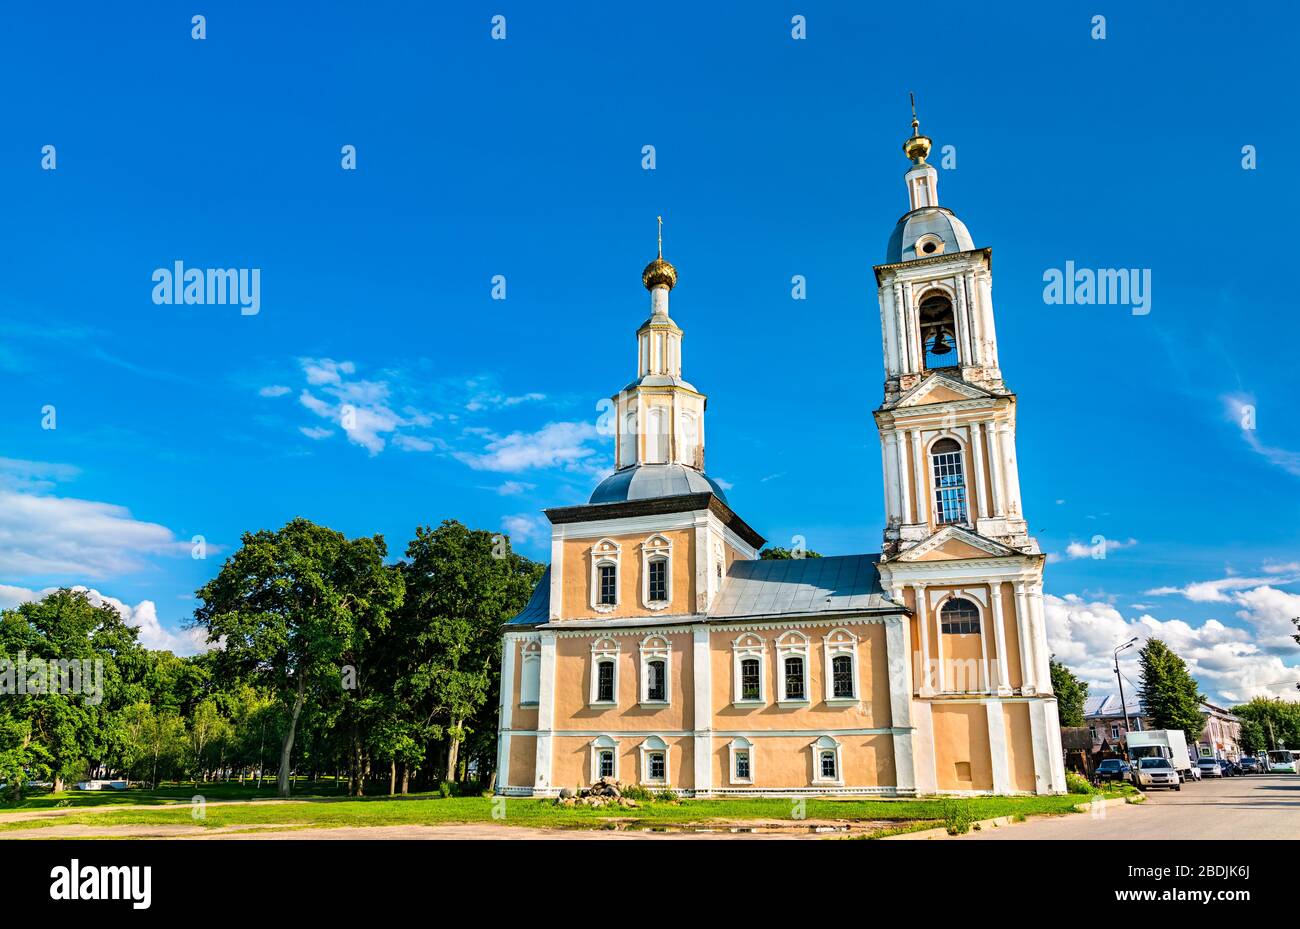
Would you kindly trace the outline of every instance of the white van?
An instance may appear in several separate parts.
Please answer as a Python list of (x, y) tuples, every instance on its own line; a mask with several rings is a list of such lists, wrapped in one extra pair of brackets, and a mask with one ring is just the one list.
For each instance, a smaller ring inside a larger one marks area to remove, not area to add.
[(1127, 743), (1130, 755), (1135, 761), (1145, 757), (1159, 757), (1167, 759), (1178, 774), (1180, 782), (1196, 776), (1192, 772), (1192, 761), (1188, 751), (1185, 734), (1182, 730), (1149, 730), (1127, 733)]

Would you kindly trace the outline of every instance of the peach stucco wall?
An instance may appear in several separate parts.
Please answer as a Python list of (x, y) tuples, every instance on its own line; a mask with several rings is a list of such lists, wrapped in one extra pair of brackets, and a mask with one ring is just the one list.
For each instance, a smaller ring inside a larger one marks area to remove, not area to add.
[(941, 790), (991, 790), (993, 783), (986, 707), (981, 704), (945, 704), (937, 702), (932, 705), (937, 784)]
[(665, 706), (640, 706), (640, 643), (650, 633), (640, 630), (634, 633), (608, 636), (619, 644), (617, 684), (617, 706), (593, 706), (589, 704), (592, 669), (592, 645), (598, 638), (583, 636), (561, 636), (556, 641), (554, 728), (560, 730), (590, 730), (594, 732), (612, 732), (621, 729), (644, 731), (694, 729), (694, 696), (691, 682), (692, 638), (690, 633), (675, 633), (664, 635), (670, 645), (669, 674), (669, 704)]
[[(579, 539), (566, 539), (563, 544), (563, 615), (566, 619), (613, 618), (640, 616), (687, 614), (695, 612), (695, 534), (693, 530), (683, 529), (652, 533), (643, 533)], [(642, 544), (655, 535), (662, 535), (672, 543), (671, 572), (671, 593), (669, 606), (661, 611), (652, 611), (642, 606)], [(592, 570), (591, 549), (602, 538), (609, 538), (620, 546), (618, 604), (612, 611), (601, 613), (592, 609)]]
[[(817, 736), (814, 732), (805, 736), (789, 737), (765, 737), (751, 739), (753, 784), (739, 783), (731, 781), (730, 758), (731, 738), (714, 738), (714, 789), (754, 788), (771, 790), (815, 787), (813, 780), (813, 753), (811, 745)], [(845, 787), (889, 787), (896, 783), (892, 736), (884, 734), (870, 735), (844, 735), (836, 736), (841, 745), (842, 780)]]
[(1003, 703), (1003, 709), (1007, 738), (1008, 768), (1012, 789), (1021, 792), (1036, 792), (1037, 786), (1034, 770), (1035, 762), (1034, 758), (1029, 704), (1024, 702)]

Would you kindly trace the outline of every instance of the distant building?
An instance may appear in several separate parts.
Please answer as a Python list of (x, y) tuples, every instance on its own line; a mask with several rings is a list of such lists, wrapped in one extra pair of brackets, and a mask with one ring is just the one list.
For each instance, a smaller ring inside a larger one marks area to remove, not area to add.
[(1125, 718), (1125, 710), (1116, 695), (1090, 696), (1085, 699), (1084, 714), (1085, 724), (1089, 729), (1092, 740), (1092, 749), (1095, 754), (1105, 747), (1118, 752), (1128, 731), (1144, 731), (1154, 728), (1140, 697), (1126, 693), (1128, 722)]
[[(1140, 697), (1126, 693), (1128, 724), (1118, 697), (1114, 695), (1088, 696), (1085, 701), (1084, 718), (1092, 739), (1092, 749), (1094, 753), (1107, 749), (1120, 752), (1127, 731), (1141, 732), (1157, 728)], [(1227, 710), (1203, 701), (1200, 708), (1207, 722), (1193, 749), (1202, 757), (1212, 757), (1236, 760), (1240, 757), (1241, 720)]]
[(1227, 710), (1207, 702), (1202, 702), (1201, 707), (1206, 716), (1206, 725), (1197, 742), (1196, 748), (1201, 757), (1225, 758), (1234, 761), (1240, 759), (1241, 719)]

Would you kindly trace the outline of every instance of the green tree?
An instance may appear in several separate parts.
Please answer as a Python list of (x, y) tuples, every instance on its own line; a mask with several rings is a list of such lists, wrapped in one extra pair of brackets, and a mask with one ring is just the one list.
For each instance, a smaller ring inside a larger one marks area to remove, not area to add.
[(1058, 710), (1061, 727), (1081, 727), (1085, 725), (1084, 709), (1088, 688), (1088, 684), (1077, 677), (1064, 665), (1053, 658), (1049, 665), (1051, 685), (1058, 701)]
[(1139, 653), (1141, 673), (1139, 692), (1156, 729), (1183, 730), (1190, 745), (1197, 740), (1204, 728), (1205, 720), (1200, 708), (1201, 699), (1197, 683), (1190, 675), (1183, 660), (1158, 638), (1151, 638)]
[[(761, 550), (759, 554), (760, 559), (769, 560), (787, 560), (796, 558), (795, 551), (789, 548), (770, 546)], [(805, 558), (819, 558), (823, 557), (820, 553), (810, 550), (804, 550), (800, 557)]]
[(1243, 720), (1242, 739), (1246, 739), (1247, 728), (1258, 727), (1258, 736), (1265, 750), (1281, 748), (1300, 748), (1300, 703), (1273, 698), (1257, 697), (1247, 703), (1236, 707), (1231, 711)]
[(203, 603), (195, 612), (196, 624), (206, 628), (210, 642), (222, 642), (221, 657), (227, 670), (238, 680), (244, 680), (274, 692), (285, 711), (286, 723), (281, 739), (277, 784), (279, 796), (288, 796), (295, 735), (305, 705), (340, 693), (346, 657), (373, 632), (388, 626), (390, 613), (402, 603), (402, 581), (399, 573), (383, 564), (387, 549), (382, 536), (352, 539), (298, 517), (276, 532), (265, 530), (243, 535), (241, 547), (224, 564), (216, 577), (196, 593)]
[(489, 708), (486, 720), (479, 713), (497, 702), (491, 699), (498, 686), (502, 624), (525, 606), (544, 568), (510, 550), (507, 538), (482, 530), (472, 530), (452, 519), (435, 528), (420, 527), (407, 549), (402, 567), (407, 593), (394, 634), (407, 658), (400, 684), (403, 702), (417, 708), (393, 743), (404, 744), (403, 739), (447, 738), (446, 779), (458, 780), (459, 748), (470, 730), (491, 725), (496, 715)]

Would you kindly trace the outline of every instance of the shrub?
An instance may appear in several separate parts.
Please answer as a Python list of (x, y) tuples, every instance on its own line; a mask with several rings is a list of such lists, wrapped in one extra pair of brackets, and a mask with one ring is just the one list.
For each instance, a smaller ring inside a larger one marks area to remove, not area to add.
[(438, 793), (441, 798), (446, 799), (451, 797), (453, 791), (452, 784), (446, 780), (439, 782)]
[(676, 794), (673, 791), (665, 789), (660, 791), (655, 796), (656, 801), (670, 802), (676, 802), (678, 798)]
[(962, 801), (949, 799), (944, 801), (941, 808), (945, 827), (948, 834), (953, 836), (965, 834), (970, 831), (972, 820), (968, 804)]
[(1085, 794), (1089, 795), (1098, 792), (1084, 777), (1071, 770), (1066, 773), (1066, 784), (1068, 793), (1075, 794)]
[(655, 798), (651, 791), (645, 787), (638, 784), (630, 784), (621, 787), (620, 792), (622, 797), (636, 801), (649, 801)]

